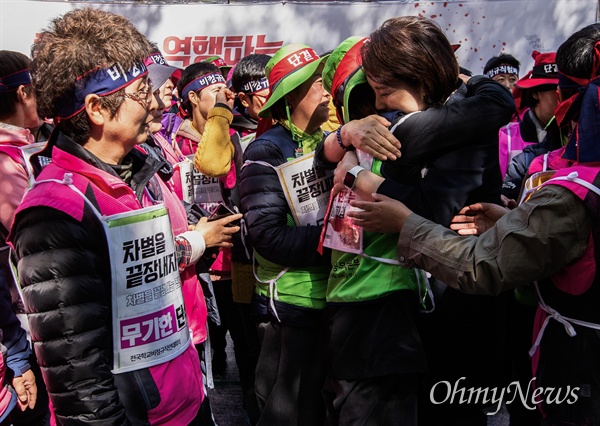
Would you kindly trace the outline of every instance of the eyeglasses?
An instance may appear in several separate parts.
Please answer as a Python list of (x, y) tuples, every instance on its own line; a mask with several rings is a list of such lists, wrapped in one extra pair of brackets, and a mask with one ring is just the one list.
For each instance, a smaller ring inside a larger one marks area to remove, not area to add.
[(133, 100), (137, 102), (147, 110), (152, 101), (153, 91), (153, 87), (152, 82), (148, 79), (147, 83), (147, 87), (145, 90), (132, 93), (125, 93), (121, 96)]

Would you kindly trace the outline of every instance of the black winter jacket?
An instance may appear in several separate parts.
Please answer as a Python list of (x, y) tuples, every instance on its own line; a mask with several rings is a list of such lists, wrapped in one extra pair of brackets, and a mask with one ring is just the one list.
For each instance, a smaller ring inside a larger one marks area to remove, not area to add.
[[(240, 186), (240, 196), (242, 212), (248, 228), (248, 240), (253, 248), (266, 259), (280, 265), (298, 268), (330, 264), (330, 251), (321, 256), (317, 251), (321, 228), (314, 226), (288, 226), (288, 218), (291, 214), (276, 171), (263, 165), (249, 164), (242, 168)], [(244, 154), (244, 160), (263, 161), (276, 167), (295, 157), (295, 150), (299, 147), (292, 139), (290, 132), (281, 125), (276, 125), (249, 145)]]
[[(453, 216), (464, 206), (471, 203), (484, 201), (500, 204), (501, 179), (498, 162), (498, 132), (500, 127), (508, 122), (514, 112), (515, 106), (512, 96), (502, 85), (485, 76), (475, 76), (459, 88), (442, 107), (428, 109), (411, 115), (397, 127), (392, 126), (394, 136), (401, 142), (401, 157), (394, 161), (387, 161), (382, 164), (381, 173), (385, 179), (376, 192), (401, 201), (418, 214), (448, 227)], [(322, 143), (317, 150), (317, 157), (322, 159)], [(403, 117), (398, 114), (391, 120), (393, 124)]]
[[(113, 357), (112, 348), (111, 279), (108, 249), (102, 225), (86, 204), (81, 223), (59, 210), (47, 207), (33, 207), (18, 213), (12, 229), (12, 239), (19, 262), (18, 270), (35, 351), (59, 423), (63, 425), (95, 424), (100, 425), (148, 425), (147, 411), (160, 403), (159, 391), (148, 369), (115, 375), (111, 373)], [(164, 165), (134, 149), (128, 156), (133, 162), (133, 176), (131, 186), (139, 197), (149, 181)], [(111, 167), (99, 161), (86, 150), (60, 135), (56, 143), (61, 149), (86, 160), (105, 171), (115, 174)]]

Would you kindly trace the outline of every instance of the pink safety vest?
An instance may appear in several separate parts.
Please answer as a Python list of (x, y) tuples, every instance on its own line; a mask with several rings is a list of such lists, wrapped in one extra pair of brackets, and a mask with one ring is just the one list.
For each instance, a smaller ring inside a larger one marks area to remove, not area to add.
[[(598, 242), (590, 234), (589, 243), (583, 256), (573, 264), (564, 266), (561, 270), (551, 276), (550, 279), (554, 287), (567, 295), (580, 296), (589, 291), (597, 278), (597, 260), (595, 256), (595, 246)], [(542, 185), (558, 185), (568, 189), (585, 203), (588, 196), (600, 198), (600, 189), (594, 183), (600, 173), (600, 168), (578, 165), (558, 170), (551, 179)], [(534, 327), (534, 345), (529, 353), (533, 358), (534, 373), (536, 371), (540, 353), (537, 349), (548, 321), (555, 319), (560, 321), (565, 327), (567, 333), (572, 334), (570, 323), (600, 329), (600, 325), (593, 324), (566, 317), (560, 316), (560, 306), (547, 306), (542, 297), (543, 292), (538, 290), (540, 301), (536, 315)]]
[[(174, 424), (180, 421), (185, 424), (195, 418), (204, 397), (204, 392), (198, 354), (193, 344), (174, 360), (148, 368), (161, 395), (161, 403), (147, 413), (151, 424)], [(138, 201), (132, 189), (119, 178), (94, 167), (86, 162), (55, 147), (52, 151), (52, 163), (45, 168), (36, 180), (40, 181), (52, 179), (63, 181), (66, 172), (72, 174), (72, 182), (83, 194), (91, 188), (100, 211), (104, 216), (135, 210), (154, 204), (145, 194), (142, 203)], [(85, 201), (65, 185), (57, 182), (46, 182), (38, 185), (28, 192), (17, 212), (31, 207), (42, 206), (53, 208), (69, 215), (78, 221), (82, 221)], [(195, 266), (191, 265), (181, 273), (182, 289), (192, 340), (195, 345), (207, 339), (206, 327), (207, 310), (202, 289), (195, 273)], [(184, 207), (163, 181), (157, 178), (163, 197), (163, 202), (167, 208), (175, 236), (187, 230), (187, 218)]]
[(521, 153), (526, 146), (538, 142), (527, 142), (522, 139), (520, 131), (520, 122), (511, 122), (499, 129), (499, 161), (502, 180), (505, 176), (512, 158)]

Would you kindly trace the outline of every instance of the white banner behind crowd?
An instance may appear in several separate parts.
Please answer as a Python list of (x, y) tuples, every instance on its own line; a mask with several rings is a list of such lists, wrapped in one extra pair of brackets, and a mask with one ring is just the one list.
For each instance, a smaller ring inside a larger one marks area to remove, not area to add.
[(281, 45), (298, 42), (308, 44), (320, 53), (333, 49), (344, 39), (353, 35), (366, 36), (388, 18), (403, 15), (419, 15), (435, 19), (445, 31), (451, 43), (462, 45), (456, 53), (461, 65), (475, 73), (481, 73), (486, 60), (500, 53), (510, 53), (522, 62), (521, 77), (533, 66), (532, 50), (553, 51), (572, 33), (596, 20), (597, 0), (520, 0), (423, 2), (411, 1), (393, 1), (365, 3), (312, 3), (194, 4), (115, 4), (84, 2), (64, 2), (21, 0), (0, 0), (0, 48), (28, 53), (37, 33), (48, 25), (50, 20), (72, 9), (90, 6), (114, 12), (126, 16), (152, 41), (156, 42), (168, 60), (175, 66), (183, 67), (217, 54), (231, 64), (251, 53), (273, 54)]

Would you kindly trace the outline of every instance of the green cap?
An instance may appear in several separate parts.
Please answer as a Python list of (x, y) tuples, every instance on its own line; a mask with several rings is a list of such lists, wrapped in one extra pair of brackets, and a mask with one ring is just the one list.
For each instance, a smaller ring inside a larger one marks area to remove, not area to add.
[(328, 57), (326, 56), (320, 57), (313, 49), (306, 45), (302, 44), (292, 44), (281, 47), (269, 61), (265, 68), (265, 73), (269, 81), (270, 89), (270, 93), (268, 98), (258, 115), (263, 118), (271, 118), (271, 113), (270, 108), (279, 100), (310, 79), (317, 71), (322, 62)]
[(224, 69), (228, 70), (232, 68), (232, 66), (227, 64), (220, 56), (212, 56), (210, 57), (205, 59), (204, 62), (211, 63), (215, 65), (220, 69)]
[[(323, 83), (324, 87), (332, 96), (332, 98), (338, 112), (338, 118), (346, 124), (349, 120), (349, 107), (348, 102), (352, 89), (361, 84), (367, 84), (367, 80), (361, 65), (362, 64), (361, 49), (364, 44), (369, 41), (367, 37), (352, 36), (343, 41), (339, 46), (335, 48), (327, 60), (323, 70)], [(340, 108), (343, 107), (343, 117), (340, 116)]]

